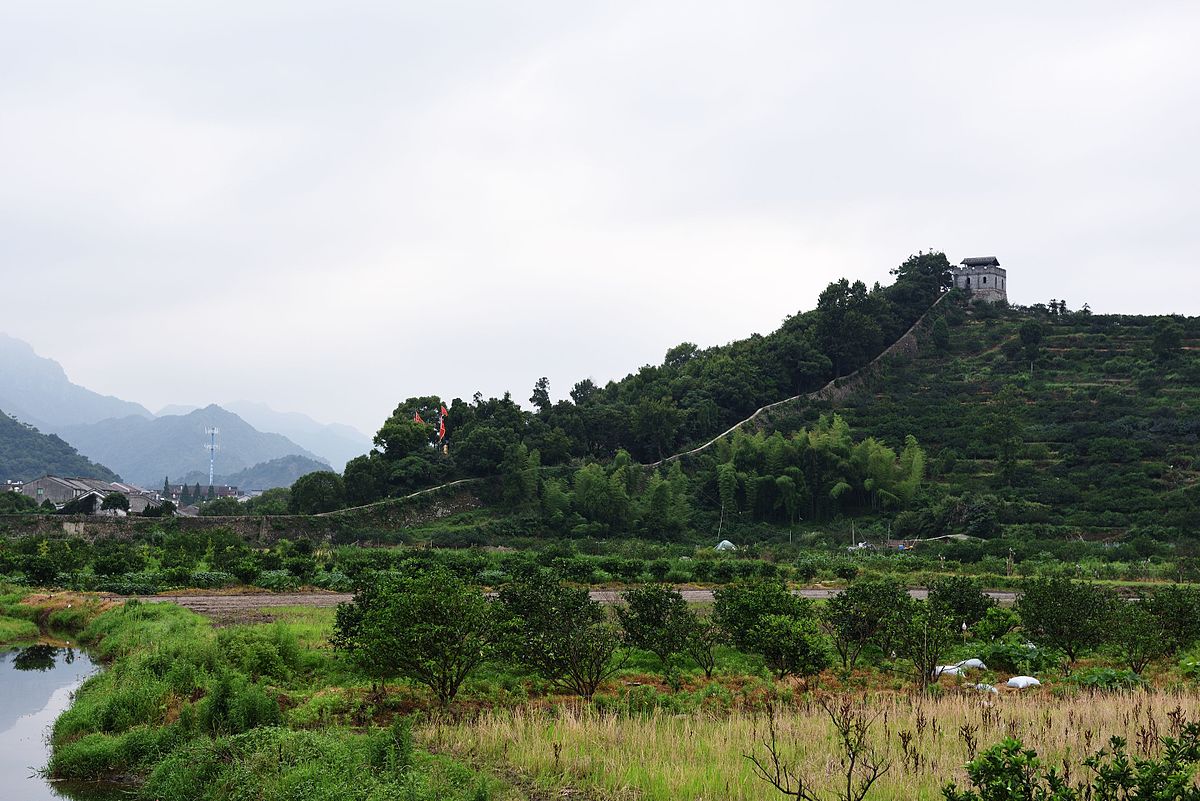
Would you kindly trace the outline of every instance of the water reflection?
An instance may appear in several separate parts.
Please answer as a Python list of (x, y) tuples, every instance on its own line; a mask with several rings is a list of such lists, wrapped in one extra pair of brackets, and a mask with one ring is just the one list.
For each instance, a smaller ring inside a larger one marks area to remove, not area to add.
[(72, 693), (97, 668), (84, 652), (43, 644), (15, 650), (0, 651), (0, 783), (0, 797), (7, 801), (46, 801), (64, 798), (76, 799), (97, 798), (92, 788), (77, 789), (50, 785), (38, 773), (48, 760), (48, 735), (55, 719), (69, 706)]
[(48, 644), (36, 644), (17, 650), (13, 660), (13, 666), (16, 671), (48, 671), (54, 668), (60, 651), (64, 652), (64, 663), (68, 665), (72, 664), (75, 658), (74, 649), (69, 648), (61, 649), (56, 646)]

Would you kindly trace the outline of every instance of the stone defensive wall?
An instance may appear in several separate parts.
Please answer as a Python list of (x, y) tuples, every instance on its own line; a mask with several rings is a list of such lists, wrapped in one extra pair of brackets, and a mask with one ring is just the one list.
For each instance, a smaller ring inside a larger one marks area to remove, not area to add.
[(92, 541), (107, 538), (128, 539), (155, 531), (172, 532), (202, 532), (218, 529), (231, 530), (250, 542), (267, 546), (280, 539), (308, 539), (331, 541), (336, 538), (351, 539), (355, 532), (396, 531), (433, 522), (481, 506), (473, 481), (462, 481), (404, 497), (319, 515), (253, 516), (210, 516), (162, 518), (24, 514), (20, 515), (0, 515), (0, 536), (12, 537), (33, 535), (72, 536)]

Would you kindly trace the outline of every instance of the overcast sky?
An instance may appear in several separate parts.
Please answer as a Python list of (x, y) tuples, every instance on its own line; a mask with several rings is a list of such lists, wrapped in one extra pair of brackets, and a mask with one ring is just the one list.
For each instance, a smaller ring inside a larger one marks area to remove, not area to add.
[(1200, 179), (1200, 3), (869, 3), (527, 2), (77, 2), (0, 0), (0, 328), (62, 363), (75, 382), (149, 406), (249, 398), (373, 432), (401, 398), (511, 392), (524, 404), (537, 377), (548, 375), (556, 398), (580, 378), (617, 379), (686, 339), (707, 346), (774, 329), (786, 315), (812, 307), (823, 285), (842, 276), (887, 282), (889, 269), (917, 250), (944, 249), (951, 259), (996, 254), (1009, 272), (1011, 300), (1025, 304), (1060, 298), (1104, 312), (1200, 314), (1198, 202)]

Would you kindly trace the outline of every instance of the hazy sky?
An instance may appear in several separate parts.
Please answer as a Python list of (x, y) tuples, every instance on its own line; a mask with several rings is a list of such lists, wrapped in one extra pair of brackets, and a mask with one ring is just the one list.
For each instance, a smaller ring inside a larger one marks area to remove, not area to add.
[(617, 379), (684, 340), (710, 345), (775, 328), (787, 314), (812, 307), (821, 288), (839, 276), (888, 281), (887, 270), (920, 249), (1000, 257), (1017, 304), (1060, 298), (1101, 311), (1200, 314), (1198, 187), (1200, 183), (1200, 3), (976, 3), (420, 2), (0, 2), (0, 328), (62, 363), (75, 382), (149, 406), (248, 398), (374, 431), (399, 400), (412, 395), (512, 394), (523, 404), (541, 374), (560, 397), (580, 378)]

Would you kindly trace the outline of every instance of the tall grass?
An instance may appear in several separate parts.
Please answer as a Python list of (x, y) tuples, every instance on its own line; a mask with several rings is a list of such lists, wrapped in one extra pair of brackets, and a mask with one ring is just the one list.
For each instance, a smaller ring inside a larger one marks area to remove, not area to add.
[[(413, 751), (407, 735), (375, 728), (362, 735), (328, 723), (317, 731), (293, 731), (281, 726), (287, 718), (280, 703), (290, 703), (291, 695), (310, 696), (331, 689), (330, 679), (340, 673), (327, 649), (302, 644), (289, 623), (230, 627), (217, 631), (201, 616), (172, 605), (129, 603), (98, 616), (79, 637), (109, 666), (79, 687), (72, 705), (54, 724), (49, 774), (61, 779), (146, 779), (136, 795), (148, 799), (201, 801), (236, 798), (285, 799), (378, 799), (487, 801), (505, 791), (452, 759)], [(298, 624), (301, 634), (311, 636), (311, 622)]]
[[(767, 726), (762, 712), (672, 714), (658, 709), (642, 716), (607, 714), (578, 705), (547, 711), (530, 708), (492, 712), (458, 725), (430, 726), (421, 735), (437, 746), (483, 763), (514, 765), (546, 790), (570, 787), (598, 790), (602, 797), (646, 801), (764, 801), (778, 798), (776, 791), (754, 777), (745, 754), (761, 748)], [(1132, 752), (1152, 753), (1160, 736), (1173, 733), (1184, 719), (1200, 720), (1200, 696), (1196, 692), (1056, 696), (1047, 693), (986, 698), (959, 694), (936, 699), (891, 694), (868, 699), (868, 713), (878, 715), (873, 731), (874, 745), (887, 753), (892, 766), (871, 795), (880, 801), (941, 798), (940, 789), (948, 780), (968, 784), (963, 764), (977, 752), (1007, 736), (1017, 736), (1053, 764), (1064, 764), (1073, 776), (1086, 771), (1081, 761), (1115, 734), (1128, 738)], [(782, 710), (776, 722), (784, 754), (799, 767), (801, 774), (832, 789), (840, 774), (838, 742), (825, 713), (810, 697)]]

